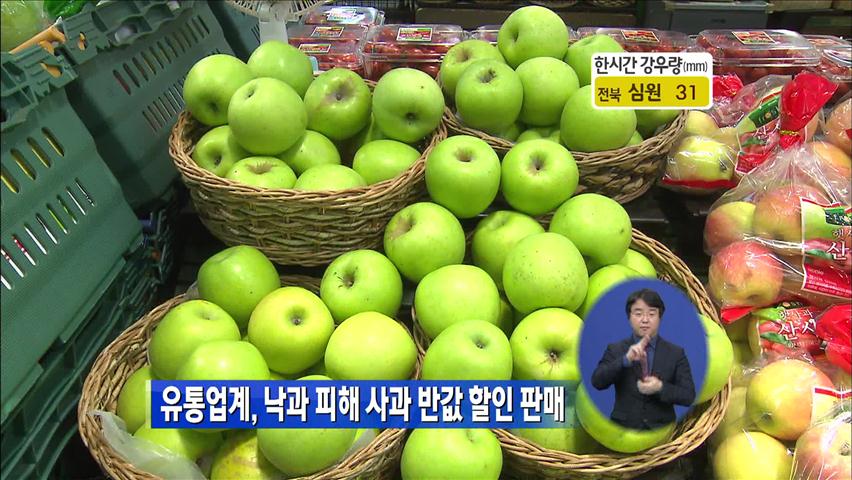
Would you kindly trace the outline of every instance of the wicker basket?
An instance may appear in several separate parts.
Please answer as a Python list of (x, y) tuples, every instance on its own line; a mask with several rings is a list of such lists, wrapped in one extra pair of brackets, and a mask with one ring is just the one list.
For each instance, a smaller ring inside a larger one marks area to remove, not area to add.
[(384, 228), (394, 213), (425, 196), (425, 159), (433, 147), (447, 136), (443, 121), (424, 143), (421, 156), (410, 168), (395, 178), (359, 188), (329, 192), (313, 192), (277, 189), (262, 189), (228, 180), (198, 166), (191, 157), (196, 142), (207, 129), (184, 111), (177, 120), (169, 140), (170, 154), (188, 189), (200, 219), (211, 233), (228, 246), (251, 245), (263, 251), (273, 262), (283, 265), (318, 266), (326, 265), (342, 253), (357, 249), (375, 249), (381, 246)]
[[(138, 469), (121, 458), (106, 442), (101, 433), (100, 421), (88, 413), (97, 410), (115, 412), (118, 396), (127, 378), (147, 362), (147, 348), (152, 332), (164, 315), (172, 308), (189, 299), (182, 295), (161, 304), (126, 330), (98, 356), (84, 383), (82, 395), (78, 405), (78, 427), (83, 441), (105, 474), (116, 480), (158, 480), (158, 477)], [(388, 429), (383, 431), (365, 447), (332, 467), (318, 473), (292, 480), (353, 480), (363, 478), (394, 478), (406, 437), (406, 431), (401, 429)], [(299, 286), (309, 289), (315, 293), (319, 293), (319, 279), (298, 275), (282, 276), (282, 285)], [(420, 378), (421, 360), (418, 355), (414, 378)]]
[(632, 5), (636, 2), (633, 0), (588, 0), (591, 5), (596, 7), (603, 8), (624, 8)]
[[(571, 152), (578, 166), (580, 182), (576, 193), (598, 193), (609, 197), (621, 203), (626, 203), (639, 197), (649, 190), (664, 172), (666, 156), (685, 125), (687, 115), (685, 110), (659, 134), (645, 140), (639, 144), (615, 150), (589, 153), (581, 152)], [(499, 153), (505, 155), (515, 144), (508, 140), (492, 136), (479, 130), (464, 126), (449, 106), (445, 109), (444, 120), (451, 135), (471, 135), (482, 139)]]
[[(633, 478), (654, 468), (676, 460), (697, 448), (716, 430), (727, 409), (730, 388), (730, 384), (710, 401), (701, 405), (679, 424), (669, 442), (639, 453), (630, 455), (616, 453), (581, 455), (546, 449), (502, 429), (494, 430), (501, 444), (504, 454), (504, 468), (519, 478), (552, 479), (570, 479)], [(664, 245), (634, 229), (631, 247), (647, 256), (655, 266), (660, 279), (682, 288), (701, 313), (719, 322), (717, 312), (701, 282), (694, 276), (686, 265)], [(428, 337), (416, 321), (416, 314), (412, 306), (412, 317), (414, 321), (414, 335), (419, 355), (424, 357), (430, 341)]]
[(531, 4), (542, 6), (552, 9), (563, 9), (571, 7), (579, 3), (579, 0), (529, 0)]

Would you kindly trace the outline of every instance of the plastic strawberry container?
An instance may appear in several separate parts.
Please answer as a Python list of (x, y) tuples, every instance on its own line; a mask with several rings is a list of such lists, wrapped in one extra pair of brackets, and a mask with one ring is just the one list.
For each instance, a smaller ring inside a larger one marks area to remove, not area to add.
[(852, 43), (838, 37), (823, 35), (805, 35), (805, 38), (821, 53), (820, 62), (812, 71), (819, 73), (839, 86), (832, 100), (837, 100), (847, 94), (852, 88)]
[(384, 12), (372, 7), (348, 6), (323, 6), (313, 10), (304, 17), (302, 23), (308, 25), (336, 25), (340, 24), (374, 26), (384, 24)]
[(395, 24), (371, 27), (362, 45), (367, 78), (377, 80), (385, 73), (394, 68), (407, 67), (421, 70), (437, 78), (441, 63), (449, 48), (465, 39), (465, 33), (460, 26), (454, 25), (424, 24)]
[(820, 62), (820, 53), (800, 34), (787, 30), (768, 30), (707, 30), (700, 32), (696, 40), (698, 47), (712, 55), (714, 59), (714, 74), (722, 74), (733, 73), (738, 75), (744, 83), (751, 83), (767, 75), (793, 75), (817, 66)]
[[(470, 32), (470, 38), (484, 40), (496, 46), (499, 32), (502, 25), (498, 24), (492, 25), (483, 25)], [(569, 44), (579, 39), (576, 31), (570, 27), (568, 27), (569, 33)]]
[(297, 47), (302, 44), (311, 43), (326, 43), (333, 42), (359, 44), (366, 34), (368, 27), (363, 25), (310, 25), (296, 24), (288, 27), (287, 32), (288, 40), (290, 44)]
[(640, 29), (629, 29), (598, 27), (583, 27), (577, 30), (577, 37), (582, 38), (596, 34), (603, 34), (612, 37), (628, 52), (684, 52), (693, 45), (693, 41), (684, 33), (650, 28)]
[(316, 58), (318, 66), (318, 71), (323, 72), (335, 68), (343, 68), (351, 70), (363, 77), (365, 73), (363, 59), (359, 51), (357, 43), (343, 42), (309, 42), (296, 45), (294, 45), (309, 56)]

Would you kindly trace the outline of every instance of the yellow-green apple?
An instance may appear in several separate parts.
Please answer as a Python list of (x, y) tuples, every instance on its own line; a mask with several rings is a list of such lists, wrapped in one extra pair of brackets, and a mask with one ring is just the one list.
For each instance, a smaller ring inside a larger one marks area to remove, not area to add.
[(473, 263), (487, 272), (492, 278), (499, 289), (503, 290), (503, 269), (506, 258), (510, 251), (520, 240), (534, 234), (541, 233), (545, 231), (541, 224), (533, 218), (518, 212), (506, 210), (500, 210), (490, 214), (479, 222), (474, 232), (471, 244)]
[(508, 339), (503, 331), (492, 323), (481, 320), (465, 320), (447, 327), (430, 343), (423, 360), (422, 380), (508, 380), (512, 379), (513, 363), (513, 353)]
[(278, 155), (293, 146), (306, 132), (307, 116), (301, 97), (288, 84), (273, 78), (256, 78), (243, 85), (234, 94), (228, 107), (228, 123), (237, 142), (248, 151), (257, 155)]
[(149, 381), (154, 379), (150, 365), (145, 365), (133, 373), (128, 377), (119, 394), (117, 401), (116, 413), (125, 423), (127, 432), (134, 432), (140, 428), (146, 421), (150, 420), (150, 404)]
[(373, 94), (372, 109), (375, 122), (387, 137), (406, 143), (414, 143), (424, 138), (437, 128), (441, 120), (445, 105), (442, 91), (433, 78), (422, 71), (410, 68), (396, 68), (382, 76), (375, 87)]
[[(732, 341), (734, 356), (731, 379), (733, 386), (747, 386), (751, 378), (748, 374), (753, 358), (749, 343), (745, 341)], [(743, 319), (738, 321), (745, 321)]]
[(723, 326), (729, 338), (733, 342), (748, 342), (749, 340), (748, 334), (749, 328), (749, 317), (745, 317)]
[(458, 480), (498, 480), (501, 476), (503, 457), (500, 444), (494, 433), (487, 429), (442, 429), (429, 428), (413, 430), (406, 441), (401, 458), (401, 480), (453, 479)]
[(369, 311), (375, 311), (394, 318), (400, 308), (402, 297), (402, 279), (396, 268), (389, 259), (377, 251), (364, 249), (346, 252), (335, 259), (326, 269), (321, 281), (320, 296), (332, 315), (337, 324), (358, 313)]
[(545, 127), (559, 123), (564, 106), (569, 96), (580, 87), (577, 76), (573, 69), (559, 58), (543, 57), (537, 57), (524, 61), (516, 70), (523, 86), (523, 102), (519, 118), (525, 125)]
[(501, 305), (500, 314), (497, 325), (506, 335), (507, 337), (511, 336), (515, 327), (514, 316), (514, 310), (506, 299), (501, 295), (500, 300)]
[(744, 431), (730, 436), (722, 442), (716, 450), (712, 460), (715, 478), (722, 479), (751, 479), (774, 480), (789, 480), (792, 468), (792, 459), (785, 445), (774, 438), (761, 432), (748, 432)]
[(753, 241), (738, 241), (727, 246), (712, 256), (709, 269), (709, 289), (712, 296), (723, 306), (764, 306), (775, 300), (781, 292), (784, 277), (782, 265), (769, 249)]
[(637, 131), (635, 131), (628, 142), (626, 146), (631, 146), (641, 144), (644, 140), (644, 139), (641, 134)]
[(501, 166), (500, 159), (491, 147), (483, 140), (472, 136), (456, 135), (441, 141), (430, 153), (426, 161), (425, 172), (425, 180), (428, 192), (433, 201), (443, 206), (460, 218), (471, 218), (481, 213), (492, 203), (498, 192), (500, 184)]
[(704, 230), (704, 242), (706, 251), (713, 253), (736, 241), (744, 240), (751, 234), (755, 208), (755, 204), (745, 201), (737, 201), (726, 203), (712, 210), (706, 218)]
[(624, 256), (619, 260), (617, 264), (627, 267), (635, 271), (644, 277), (653, 278), (657, 278), (657, 273), (653, 264), (646, 256), (639, 252), (632, 249), (628, 249)]
[(531, 215), (540, 215), (553, 210), (574, 194), (579, 181), (579, 173), (575, 160), (569, 151), (560, 144), (544, 139), (536, 139), (516, 144), (503, 158), (501, 177), (501, 190), (506, 201), (516, 210)]
[(447, 209), (434, 203), (420, 202), (405, 207), (393, 216), (385, 229), (383, 242), (385, 253), (404, 277), (414, 282), (418, 282), (427, 274), (443, 266), (463, 263), (465, 252), (465, 234), (457, 218)]
[(844, 479), (852, 478), (852, 453), (849, 448), (852, 443), (852, 427), (849, 413), (845, 412), (812, 427), (798, 438), (796, 444), (792, 478), (819, 480)]
[(846, 179), (847, 183), (852, 181), (852, 158), (841, 149), (831, 143), (820, 141), (815, 141), (810, 143), (811, 148), (820, 162), (820, 164), (837, 171), (842, 178)]
[(749, 417), (760, 430), (781, 440), (795, 440), (810, 426), (812, 409), (814, 405), (813, 387), (835, 387), (829, 377), (813, 365), (797, 359), (783, 359), (768, 364), (755, 375), (749, 384), (747, 394), (747, 408)]
[(192, 158), (198, 166), (211, 172), (223, 178), (233, 165), (238, 161), (251, 155), (248, 151), (241, 147), (232, 134), (230, 127), (224, 125), (212, 129), (204, 134), (198, 141), (192, 154)]
[(728, 406), (721, 422), (711, 436), (709, 440), (711, 446), (714, 450), (726, 439), (736, 434), (746, 431), (751, 431), (755, 430), (748, 417), (747, 410), (746, 396), (747, 390), (747, 386), (734, 386), (730, 392)]
[[(830, 203), (826, 195), (819, 189), (804, 184), (782, 185), (763, 194), (756, 203), (753, 222), (753, 228), (755, 235), (767, 239), (798, 243), (802, 242), (804, 233), (805, 239), (816, 238), (831, 238), (831, 229), (825, 221), (825, 213), (817, 206), (808, 203), (804, 208), (800, 199), (807, 199), (824, 205)], [(823, 227), (820, 229), (820, 221)]]
[[(714, 119), (708, 114), (704, 112), (696, 110), (692, 110), (688, 112), (683, 132), (686, 135), (695, 135), (713, 138), (718, 132), (718, 127)], [(674, 112), (679, 113), (679, 111), (675, 111)]]
[(513, 367), (512, 378), (518, 380), (580, 381), (578, 349), (580, 334), (583, 322), (577, 315), (567, 310), (558, 308), (544, 308), (528, 315), (517, 325), (510, 339)]
[(156, 444), (181, 457), (194, 461), (205, 455), (215, 452), (224, 439), (220, 432), (206, 432), (190, 429), (162, 428), (152, 428), (150, 422), (146, 422), (132, 435), (136, 438)]
[(588, 193), (579, 195), (568, 200), (557, 209), (550, 224), (549, 231), (560, 234), (571, 240), (583, 256), (591, 258), (599, 265), (610, 265), (620, 261), (627, 251), (632, 239), (632, 224), (626, 211), (618, 202), (599, 194)]
[(420, 158), (420, 152), (409, 145), (398, 141), (385, 139), (370, 142), (359, 148), (354, 157), (352, 168), (361, 175), (368, 184), (373, 184), (396, 177), (412, 166)]
[(515, 309), (525, 314), (541, 308), (550, 307), (558, 307), (573, 311), (581, 305), (588, 288), (588, 273), (582, 256), (572, 242), (562, 235), (551, 233), (539, 233), (527, 237), (519, 241), (510, 251), (505, 261), (503, 273), (503, 285), (508, 299)]
[(722, 326), (704, 315), (700, 316), (706, 335), (707, 351), (707, 371), (700, 391), (694, 403), (696, 405), (708, 401), (724, 388), (730, 378), (734, 357), (732, 344)]
[(611, 450), (622, 453), (636, 453), (661, 444), (668, 440), (674, 431), (676, 424), (674, 423), (652, 430), (642, 430), (625, 428), (616, 423), (602, 413), (591, 399), (582, 384), (577, 388), (575, 407), (576, 413), (581, 425), (586, 432), (600, 444)]
[(352, 189), (362, 187), (367, 185), (366, 180), (357, 172), (351, 168), (343, 165), (335, 164), (325, 164), (311, 167), (298, 177), (293, 188), (297, 190), (308, 191), (328, 191)]
[(615, 53), (624, 52), (624, 50), (618, 42), (608, 35), (598, 34), (594, 34), (583, 38), (571, 44), (567, 49), (564, 60), (577, 74), (580, 86), (586, 86), (591, 84), (593, 56), (598, 53)]
[(227, 248), (208, 258), (199, 269), (198, 278), (198, 289), (200, 298), (213, 303), (225, 310), (234, 320), (241, 329), (245, 329), (253, 310), (264, 297), (281, 286), (279, 276), (273, 263), (256, 247), (241, 245)]
[(593, 92), (591, 86), (587, 86), (578, 89), (568, 98), (562, 113), (560, 126), (561, 132), (561, 138), (565, 146), (572, 151), (589, 152), (603, 151), (621, 148), (627, 145), (636, 129), (636, 115), (632, 109), (598, 109), (593, 106)]
[(407, 330), (394, 319), (377, 312), (361, 312), (343, 321), (335, 330), (328, 342), (324, 358), (326, 369), (330, 377), (340, 380), (404, 380), (409, 378), (414, 370), (417, 353), (416, 345)]
[(511, 433), (523, 438), (543, 448), (547, 449), (579, 454), (588, 454), (597, 453), (601, 450), (601, 446), (586, 432), (580, 424), (575, 411), (575, 405), (576, 389), (567, 393), (571, 396), (565, 399), (565, 415), (566, 423), (558, 428), (538, 428), (512, 429)]
[(349, 141), (356, 152), (358, 148), (359, 148), (368, 143), (376, 140), (385, 139), (389, 139), (381, 130), (376, 123), (372, 115), (371, 114), (369, 124), (365, 127), (353, 137)]
[(364, 81), (357, 73), (341, 68), (334, 68), (320, 74), (307, 89), (304, 96), (304, 102), (308, 118), (308, 128), (318, 132), (333, 140), (343, 140), (352, 137), (370, 124), (372, 98), (370, 90)]
[(458, 114), (465, 125), (496, 135), (501, 133), (516, 122), (522, 107), (524, 90), (521, 80), (518, 74), (502, 61), (492, 60), (479, 60), (470, 65), (459, 78), (454, 97)]
[(516, 121), (501, 132), (497, 133), (496, 136), (503, 139), (507, 140), (511, 142), (515, 142), (522, 132), (525, 127), (520, 121)]
[(467, 320), (481, 320), (497, 325), (500, 314), (500, 298), (498, 290), (493, 280), (484, 270), (472, 265), (448, 265), (439, 268), (424, 276), (415, 289), (414, 304), (419, 324), (430, 338), (436, 338), (443, 330), (456, 323)]
[(257, 77), (265, 77), (274, 78), (288, 84), (300, 97), (304, 96), (306, 91), (313, 80), (313, 68), (310, 58), (299, 49), (285, 42), (276, 40), (267, 40), (257, 47), (251, 55), (247, 63), (252, 73)]
[(681, 141), (666, 166), (666, 176), (674, 180), (718, 181), (731, 179), (734, 171), (733, 152), (724, 144), (709, 137), (697, 136), (688, 136)]
[(275, 157), (256, 156), (242, 159), (235, 163), (224, 177), (239, 183), (265, 189), (291, 189), (296, 182), (296, 175), (291, 168), (283, 161)]
[(641, 109), (635, 111), (637, 122), (636, 131), (641, 134), (643, 138), (649, 138), (655, 135), (656, 131), (661, 127), (667, 125), (673, 121), (681, 112), (680, 110), (662, 109), (649, 110)]
[[(288, 478), (305, 476), (322, 470), (335, 464), (342, 458), (351, 446), (355, 438), (356, 429), (331, 428), (327, 429), (307, 428), (273, 428), (273, 429), (257, 429), (258, 448), (265, 458)], [(315, 375), (301, 378), (300, 380), (321, 381), (332, 380), (328, 377)]]
[(329, 376), (325, 366), (324, 358), (303, 372), (303, 375), (308, 376), (314, 376), (318, 375), (323, 376)]
[(478, 60), (494, 60), (506, 63), (505, 62), (497, 47), (485, 41), (477, 39), (469, 39), (453, 45), (447, 52), (442, 61), (440, 69), (439, 80), (443, 91), (447, 98), (453, 99), (458, 81), (465, 69)]
[(314, 166), (326, 164), (341, 164), (341, 159), (340, 154), (332, 141), (321, 133), (310, 130), (306, 130), (305, 134), (291, 147), (279, 155), (279, 158), (292, 168), (296, 175), (300, 175), (310, 168)]
[(723, 127), (718, 129), (715, 133), (710, 136), (711, 138), (724, 144), (733, 152), (739, 152), (740, 146), (739, 135), (735, 127)]
[(195, 119), (204, 124), (210, 126), (224, 125), (227, 121), (228, 107), (232, 96), (241, 86), (254, 78), (251, 68), (240, 60), (230, 55), (224, 54), (214, 54), (203, 58), (194, 64), (188, 73), (183, 85), (183, 96), (187, 109)]
[(174, 380), (179, 369), (196, 348), (204, 343), (219, 340), (240, 340), (241, 336), (237, 324), (231, 316), (219, 306), (204, 300), (190, 300), (174, 307), (165, 315), (152, 334), (148, 349), (148, 358), (152, 369), (152, 373), (157, 379)]
[(259, 449), (257, 435), (255, 431), (237, 431), (227, 437), (219, 448), (213, 460), (210, 480), (230, 480), (234, 479), (249, 480), (278, 480), (282, 475), (264, 456)]
[(261, 352), (270, 369), (283, 374), (291, 374), (300, 372), (313, 365), (322, 358), (327, 344), (334, 328), (334, 321), (327, 307), (317, 295), (301, 287), (282, 287), (265, 296), (257, 306), (251, 316), (248, 326), (249, 341)]
[(518, 9), (511, 13), (499, 29), (497, 43), (499, 49), (506, 61), (512, 68), (516, 68), (526, 60), (537, 57), (550, 57), (562, 59), (568, 47), (569, 35), (568, 29), (563, 19), (553, 11), (541, 6), (527, 6)]
[(561, 133), (558, 124), (545, 127), (538, 127), (527, 129), (520, 134), (516, 140), (516, 143), (520, 143), (526, 141), (536, 139), (546, 139), (560, 144), (560, 139)]
[(616, 264), (605, 266), (592, 273), (589, 277), (587, 294), (581, 306), (576, 313), (583, 319), (587, 318), (598, 300), (613, 288), (625, 282), (640, 276), (638, 272), (622, 265)]
[(253, 344), (239, 340), (218, 340), (201, 344), (190, 355), (180, 368), (176, 376), (176, 380), (197, 380), (212, 381), (235, 380), (269, 380), (270, 372), (262, 354)]

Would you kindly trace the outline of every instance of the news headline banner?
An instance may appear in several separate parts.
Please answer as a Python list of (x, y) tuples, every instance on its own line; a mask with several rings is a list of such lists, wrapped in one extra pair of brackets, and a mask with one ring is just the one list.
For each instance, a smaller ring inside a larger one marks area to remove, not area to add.
[(577, 383), (528, 381), (219, 381), (174, 381), (154, 380), (150, 383), (152, 428), (235, 429), (279, 428), (405, 428), (573, 428), (576, 424), (573, 406)]

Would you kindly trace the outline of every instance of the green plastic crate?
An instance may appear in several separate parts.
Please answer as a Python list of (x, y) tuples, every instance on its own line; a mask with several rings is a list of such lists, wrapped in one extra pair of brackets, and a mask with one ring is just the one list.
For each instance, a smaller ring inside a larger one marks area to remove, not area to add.
[(175, 256), (177, 228), (177, 223), (179, 218), (181, 202), (177, 190), (172, 188), (162, 200), (163, 206), (142, 218), (144, 241), (154, 266), (155, 275), (160, 285), (167, 282), (175, 268)]
[(153, 308), (155, 300), (156, 281), (147, 250), (141, 246), (128, 259), (124, 268), (75, 334), (68, 342), (53, 349), (43, 358), (45, 369), (36, 384), (0, 429), (0, 458), (2, 462), (0, 469), (0, 479), (47, 478), (63, 447), (76, 431), (76, 406), (80, 397), (84, 380), (96, 356), (129, 325)]
[[(5, 422), (8, 415), (43, 374), (42, 357), (54, 343), (66, 343), (124, 266), (123, 255), (141, 242), (141, 226), (124, 198), (116, 180), (99, 156), (92, 138), (68, 101), (61, 84), (74, 80), (74, 71), (64, 62), (36, 46), (18, 55), (3, 53), (0, 60), (3, 117), (0, 195), (0, 274), (2, 297), (0, 348), (0, 423)], [(59, 77), (51, 77), (46, 88), (39, 75), (30, 76), (25, 72), (39, 72), (42, 64), (59, 66)]]
[[(203, 2), (181, 2), (175, 19), (164, 19), (169, 7), (161, 2), (112, 2), (89, 8), (65, 21), (63, 29), (69, 39), (61, 49), (73, 63), (80, 79), (67, 87), (72, 104), (94, 136), (99, 151), (119, 181), (131, 206), (138, 211), (153, 207), (178, 176), (168, 153), (168, 139), (171, 128), (183, 108), (182, 89), (184, 78), (192, 66), (203, 57), (216, 53), (233, 54), (209, 5)], [(135, 29), (134, 25), (156, 23), (142, 21), (154, 14), (160, 21), (150, 33), (128, 35), (122, 32), (150, 29)], [(123, 12), (140, 3), (149, 6), (132, 15)], [(107, 14), (116, 8), (127, 15)], [(87, 39), (81, 43), (81, 34)]]
[(218, 19), (227, 40), (234, 52), (236, 56), (244, 61), (248, 61), (248, 59), (252, 53), (260, 44), (260, 30), (258, 18), (244, 13), (240, 11), (223, 1), (219, 1), (209, 3), (211, 8)]

